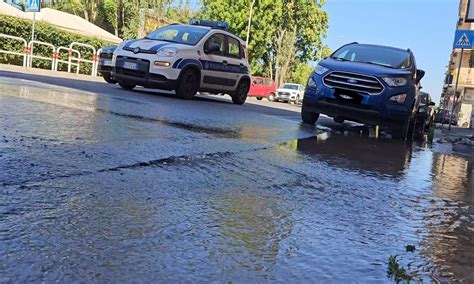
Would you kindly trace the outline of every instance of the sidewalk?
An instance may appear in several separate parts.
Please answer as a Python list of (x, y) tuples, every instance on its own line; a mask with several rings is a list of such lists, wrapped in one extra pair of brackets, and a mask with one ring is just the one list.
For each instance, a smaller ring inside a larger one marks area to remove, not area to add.
[(456, 126), (452, 126), (450, 131), (448, 125), (444, 125), (443, 127), (438, 123), (435, 133), (435, 142), (442, 144), (452, 144), (452, 150), (457, 152), (471, 156), (474, 156), (474, 129), (461, 128)]
[(84, 81), (103, 82), (103, 78), (99, 76), (95, 76), (78, 74), (58, 71), (54, 71), (45, 69), (35, 68), (29, 68), (21, 66), (16, 65), (0, 64), (0, 71), (12, 72), (50, 77), (55, 78), (60, 78), (78, 80)]

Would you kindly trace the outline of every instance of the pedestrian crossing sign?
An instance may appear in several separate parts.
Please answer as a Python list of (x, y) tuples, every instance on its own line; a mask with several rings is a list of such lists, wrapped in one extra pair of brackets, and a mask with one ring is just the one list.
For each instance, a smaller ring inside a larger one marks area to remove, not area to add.
[(453, 47), (454, 48), (471, 49), (473, 48), (474, 38), (474, 30), (457, 30), (455, 36)]
[(40, 10), (40, 0), (28, 0), (24, 2), (25, 6), (25, 11), (28, 12), (39, 12)]

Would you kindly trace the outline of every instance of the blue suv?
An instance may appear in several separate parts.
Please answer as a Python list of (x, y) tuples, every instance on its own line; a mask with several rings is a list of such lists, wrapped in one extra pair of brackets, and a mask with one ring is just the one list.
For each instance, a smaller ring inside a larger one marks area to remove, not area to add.
[(387, 128), (393, 137), (405, 138), (411, 136), (415, 126), (419, 103), (420, 81), (426, 72), (417, 68), (413, 53), (409, 50), (383, 46), (352, 43), (340, 48), (329, 57), (318, 64), (308, 80), (303, 102), (301, 115), (304, 123), (314, 125), (321, 113), (334, 118), (335, 122), (342, 122), (348, 120), (370, 125), (377, 125)]

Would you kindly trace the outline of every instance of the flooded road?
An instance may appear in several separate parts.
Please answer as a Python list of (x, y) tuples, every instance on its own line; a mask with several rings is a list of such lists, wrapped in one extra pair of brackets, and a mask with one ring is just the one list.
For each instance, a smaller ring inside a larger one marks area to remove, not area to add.
[[(397, 255), (399, 262), (415, 280), (474, 282), (474, 200), (473, 157), (443, 154), (438, 145), (416, 144), (367, 137), (350, 124), (336, 125), (324, 117), (317, 129), (300, 125), (297, 107), (252, 100), (243, 106), (233, 105), (228, 99), (201, 97), (193, 101), (182, 101), (166, 95), (143, 91), (128, 92), (111, 85), (90, 83), (81, 91), (47, 84), (19, 79), (0, 72), (0, 150), (0, 282), (228, 282), (391, 282), (387, 275), (389, 257)], [(415, 252), (407, 252), (406, 245), (415, 245)]]

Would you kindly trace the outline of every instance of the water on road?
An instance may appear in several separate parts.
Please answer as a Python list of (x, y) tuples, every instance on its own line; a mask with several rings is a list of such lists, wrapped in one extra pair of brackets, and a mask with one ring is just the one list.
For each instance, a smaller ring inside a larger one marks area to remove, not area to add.
[[(474, 201), (473, 158), (454, 155), (436, 145), (416, 144), (366, 137), (349, 124), (335, 125), (323, 118), (317, 129), (300, 125), (297, 108), (253, 101), (239, 107), (224, 99), (203, 97), (191, 102), (143, 91), (127, 92), (110, 85), (95, 93), (6, 77), (0, 78), (0, 282), (158, 282), (348, 282), (391, 281), (387, 276), (389, 256), (397, 255), (401, 264), (415, 280), (456, 281), (474, 282)], [(415, 252), (406, 252), (405, 245), (415, 245)]]

